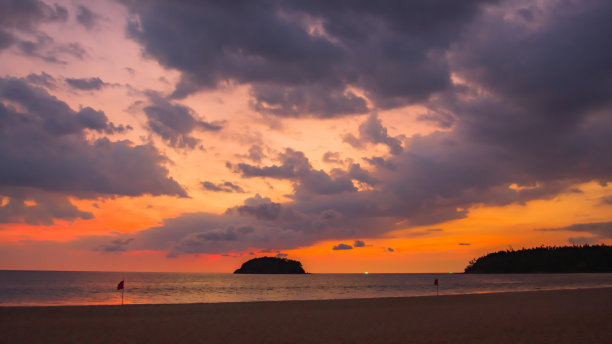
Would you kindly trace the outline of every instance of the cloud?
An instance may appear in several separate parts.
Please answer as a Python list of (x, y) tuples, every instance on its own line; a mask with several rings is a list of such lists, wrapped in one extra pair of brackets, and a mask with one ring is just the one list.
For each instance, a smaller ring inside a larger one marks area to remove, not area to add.
[(441, 232), (444, 230), (441, 228), (430, 228), (426, 230), (429, 232)]
[(35, 189), (14, 187), (0, 186), (0, 199), (7, 198), (6, 204), (0, 203), (0, 223), (18, 223), (22, 222), (31, 225), (52, 225), (56, 219), (68, 221), (73, 221), (79, 219), (88, 220), (94, 217), (92, 213), (80, 210), (72, 204), (67, 196), (57, 193), (47, 192)]
[(83, 25), (86, 29), (91, 30), (98, 25), (98, 23), (101, 18), (100, 14), (95, 13), (85, 6), (79, 5), (77, 9), (76, 19), (79, 24)]
[(205, 181), (201, 183), (203, 188), (209, 191), (219, 192), (234, 193), (232, 192), (239, 193), (244, 193), (245, 191), (239, 186), (227, 181), (222, 183), (216, 184), (213, 183), (208, 181)]
[(278, 258), (284, 258), (288, 257), (288, 254), (283, 253), (279, 253), (275, 256)]
[(535, 229), (538, 231), (567, 231), (572, 232), (587, 233), (591, 234), (596, 237), (591, 239), (612, 239), (612, 222), (598, 222), (596, 223), (582, 223), (570, 225), (565, 227), (551, 228)]
[(322, 160), (327, 163), (331, 163), (336, 164), (342, 163), (342, 161), (340, 157), (340, 153), (338, 152), (331, 152), (329, 151), (323, 154)]
[(394, 249), (389, 247), (388, 249), (387, 247), (387, 251), (390, 252), (394, 252)]
[(353, 164), (349, 166), (347, 170), (338, 169), (334, 169), (328, 173), (327, 171), (314, 169), (310, 163), (309, 159), (302, 152), (287, 148), (284, 152), (280, 153), (277, 158), (281, 165), (257, 166), (244, 163), (232, 164), (228, 162), (226, 166), (243, 177), (247, 178), (264, 177), (278, 179), (285, 179), (293, 181), (293, 185), (296, 197), (304, 197), (314, 194), (337, 194), (354, 192), (358, 190), (353, 183), (353, 180), (369, 185), (374, 185), (378, 182), (371, 175), (358, 164)]
[(350, 245), (345, 244), (341, 243), (337, 245), (336, 245), (331, 249), (336, 250), (350, 250), (354, 248)]
[(281, 213), (282, 207), (279, 203), (274, 203), (268, 198), (263, 198), (258, 193), (255, 197), (247, 199), (244, 204), (233, 209), (242, 215), (248, 215), (253, 216), (258, 219), (273, 220), (277, 219)]
[(428, 122), (432, 123), (440, 128), (446, 129), (451, 128), (454, 123), (456, 119), (449, 113), (445, 112), (427, 112), (429, 113), (422, 114), (417, 117), (417, 120), (422, 121)]
[[(128, 29), (149, 56), (182, 73), (182, 80), (175, 90), (175, 98), (228, 83), (250, 86), (253, 107), (264, 101), (272, 110), (295, 104), (296, 111), (277, 115), (330, 117), (346, 114), (328, 104), (315, 111), (308, 98), (316, 89), (344, 93), (350, 89), (374, 108), (389, 108), (418, 103), (431, 116), (447, 114), (455, 120), (450, 128), (405, 138), (391, 135), (382, 124), (385, 112), (367, 117), (349, 141), (355, 146), (386, 144), (391, 154), (364, 158), (368, 166), (353, 165), (327, 169), (315, 169), (304, 152), (288, 147), (268, 161), (228, 162), (227, 167), (244, 178), (282, 179), (292, 182), (293, 192), (281, 203), (259, 195), (221, 214), (192, 213), (165, 220), (162, 225), (134, 234), (133, 246), (142, 249), (173, 250), (174, 254), (239, 252), (267, 248), (287, 250), (327, 240), (339, 242), (361, 237), (376, 238), (397, 229), (426, 226), (433, 228), (443, 222), (466, 217), (473, 206), (500, 206), (550, 199), (573, 190), (579, 184), (594, 181), (603, 185), (612, 180), (612, 167), (608, 152), (612, 151), (612, 100), (608, 93), (612, 73), (611, 42), (606, 35), (610, 24), (610, 1), (533, 3), (534, 10), (513, 2), (492, 3), (482, 12), (480, 2), (463, 1), (445, 5), (443, 10), (433, 2), (391, 4), (384, 8), (375, 2), (358, 7), (330, 2), (281, 3), (273, 2), (226, 6), (204, 2), (176, 4), (153, 1), (127, 3), (135, 18)], [(608, 223), (568, 226), (577, 233), (609, 238)], [(196, 236), (203, 233), (229, 233), (232, 227), (237, 240), (222, 240), (217, 236)], [(251, 226), (251, 233), (239, 233), (236, 228)]]
[(457, 245), (464, 246), (468, 246), (472, 244), (470, 243), (464, 243), (462, 242)]
[(101, 246), (101, 250), (105, 252), (122, 252), (127, 251), (128, 247), (128, 245), (135, 239), (131, 238), (129, 238), (124, 240), (120, 239), (116, 239), (112, 240), (109, 244), (103, 245)]
[(173, 103), (155, 94), (149, 93), (150, 104), (144, 107), (144, 111), (148, 119), (147, 124), (150, 130), (160, 136), (171, 146), (177, 148), (186, 148), (193, 149), (199, 144), (200, 140), (191, 135), (195, 130), (216, 132), (223, 128), (223, 123), (219, 122), (207, 122), (199, 119), (197, 115), (191, 108), (178, 104)]
[(45, 87), (49, 89), (54, 89), (56, 86), (56, 79), (43, 71), (39, 74), (32, 73), (28, 75), (25, 79), (28, 83), (33, 85)]
[[(127, 129), (109, 122), (104, 113), (88, 107), (75, 111), (62, 101), (50, 95), (44, 89), (29, 86), (24, 79), (0, 78), (0, 147), (0, 159), (4, 166), (0, 171), (0, 193), (15, 199), (13, 204), (18, 204), (23, 199), (47, 197), (58, 199), (57, 209), (63, 206), (63, 210), (51, 210), (53, 202), (44, 200), (38, 203), (47, 205), (48, 214), (72, 214), (57, 216), (66, 219), (90, 216), (83, 212), (76, 212), (62, 202), (65, 198), (57, 196), (44, 196), (38, 192), (58, 193), (80, 197), (106, 197), (115, 195), (136, 196), (147, 194), (154, 195), (172, 195), (185, 197), (186, 193), (178, 183), (168, 176), (168, 171), (163, 165), (168, 161), (154, 147), (147, 145), (135, 145), (128, 141), (112, 141), (104, 136), (93, 141), (87, 140), (87, 132), (111, 133)], [(22, 188), (27, 196), (16, 196), (9, 188)], [(31, 211), (43, 211), (38, 208), (23, 208)], [(39, 223), (49, 223), (42, 219)]]
[(382, 126), (382, 123), (377, 114), (373, 114), (368, 117), (368, 119), (359, 126), (359, 137), (356, 137), (350, 134), (345, 135), (343, 139), (347, 143), (356, 148), (361, 149), (365, 148), (369, 144), (383, 144), (388, 146), (391, 154), (395, 155), (400, 154), (403, 150), (402, 143), (399, 137), (392, 137), (388, 135), (386, 128)]
[(104, 87), (108, 86), (109, 84), (104, 82), (98, 77), (92, 77), (90, 78), (66, 78), (65, 80), (68, 85), (75, 89), (88, 91), (95, 90), (100, 90)]
[(355, 240), (354, 245), (352, 245), (356, 248), (360, 247), (364, 247), (365, 246), (365, 242), (361, 240)]
[[(200, 90), (212, 89), (229, 82), (249, 85), (251, 89), (251, 103), (254, 110), (283, 117), (308, 115), (323, 118), (369, 112), (368, 101), (378, 108), (391, 108), (427, 100), (434, 94), (452, 86), (446, 52), (454, 41), (460, 38), (470, 22), (481, 10), (481, 4), (494, 1), (463, 1), (455, 3), (434, 3), (423, 1), (404, 3), (350, 3), (260, 1), (228, 6), (212, 1), (185, 3), (180, 6), (163, 1), (123, 1), (135, 17), (127, 26), (128, 35), (143, 46), (145, 55), (155, 58), (166, 67), (179, 70), (183, 75), (174, 93), (174, 97), (183, 97)], [(353, 89), (364, 90), (358, 94)]]
[(48, 5), (42, 1), (36, 0), (22, 0), (20, 1), (3, 1), (0, 5), (0, 27), (4, 29), (13, 29), (25, 32), (33, 32), (39, 24), (47, 22), (62, 21), (67, 21), (68, 13), (65, 7), (56, 4), (53, 6)]

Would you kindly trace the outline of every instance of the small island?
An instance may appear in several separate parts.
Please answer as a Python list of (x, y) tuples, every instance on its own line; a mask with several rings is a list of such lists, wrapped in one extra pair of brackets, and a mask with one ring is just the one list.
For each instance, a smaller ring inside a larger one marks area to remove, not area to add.
[(607, 273), (612, 272), (612, 246), (602, 245), (569, 246), (559, 247), (540, 247), (517, 250), (509, 250), (490, 253), (482, 257), (472, 260), (465, 269), (465, 273)]
[(306, 273), (302, 266), (301, 262), (294, 260), (284, 258), (268, 257), (261, 257), (252, 259), (242, 264), (240, 268), (234, 271), (234, 274), (304, 274)]

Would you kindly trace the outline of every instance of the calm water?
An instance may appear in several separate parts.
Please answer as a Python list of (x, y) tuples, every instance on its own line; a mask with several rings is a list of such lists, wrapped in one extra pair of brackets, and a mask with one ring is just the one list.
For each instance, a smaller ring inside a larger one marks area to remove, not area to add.
[(116, 290), (117, 283), (125, 278), (125, 304), (227, 302), (274, 300), (297, 300), (435, 295), (434, 279), (439, 278), (440, 294), (462, 294), (510, 291), (604, 287), (612, 287), (612, 274), (555, 274), (473, 275), (436, 273), (430, 274), (330, 274), (295, 275), (246, 275), (195, 273), (90, 272), (34, 271), (0, 271), (0, 305), (73, 305), (118, 304), (121, 300), (121, 292)]

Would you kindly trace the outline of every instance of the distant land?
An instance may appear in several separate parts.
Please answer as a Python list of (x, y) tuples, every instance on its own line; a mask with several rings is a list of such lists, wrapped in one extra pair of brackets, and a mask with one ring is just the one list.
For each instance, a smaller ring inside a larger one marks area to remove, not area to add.
[(612, 246), (603, 245), (594, 245), (554, 247), (540, 247), (517, 250), (509, 250), (490, 253), (482, 257), (472, 260), (465, 269), (465, 273), (597, 273), (612, 272)]
[(306, 273), (302, 266), (301, 262), (294, 260), (284, 258), (268, 257), (261, 257), (252, 259), (242, 264), (240, 268), (234, 271), (234, 274), (304, 274)]

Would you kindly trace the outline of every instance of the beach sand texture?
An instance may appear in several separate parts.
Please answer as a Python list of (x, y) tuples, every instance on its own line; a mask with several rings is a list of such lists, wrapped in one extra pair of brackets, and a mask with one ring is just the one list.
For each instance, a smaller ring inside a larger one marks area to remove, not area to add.
[(336, 300), (163, 305), (36, 307), (0, 307), (0, 342), (5, 343), (612, 343), (612, 288), (464, 295), (448, 295), (421, 297)]

